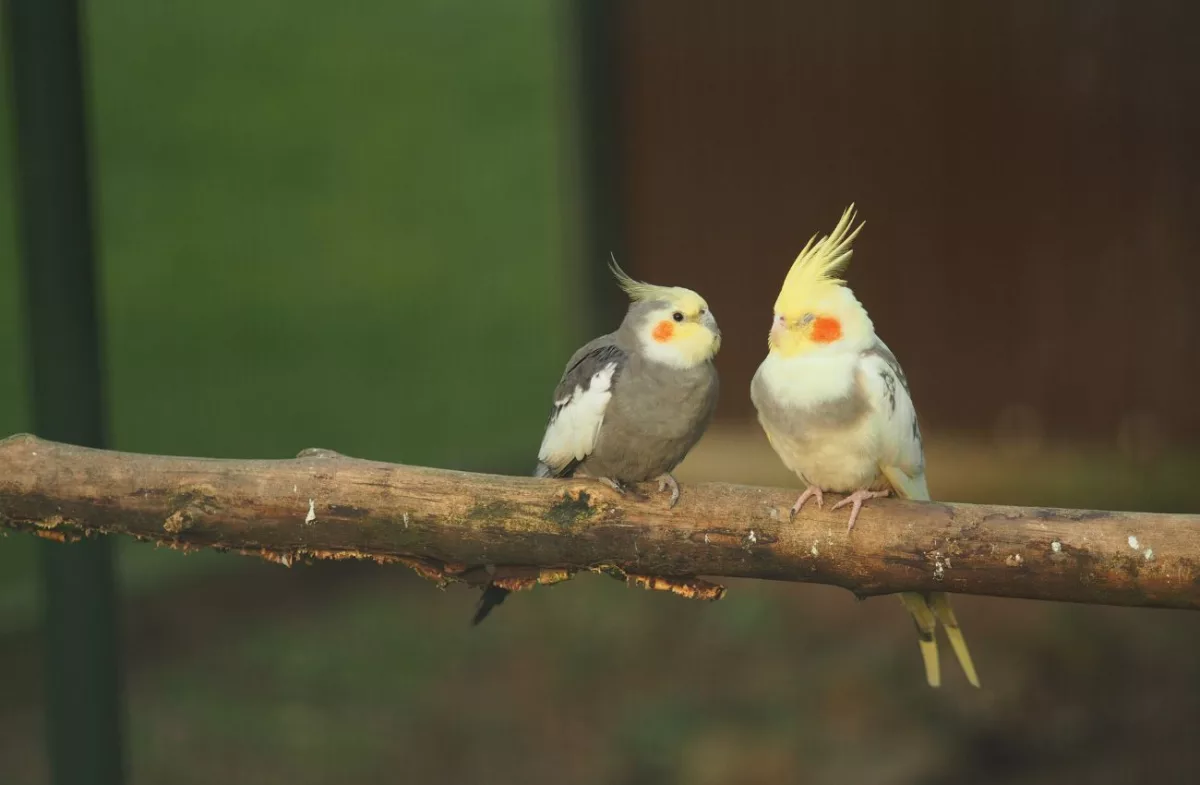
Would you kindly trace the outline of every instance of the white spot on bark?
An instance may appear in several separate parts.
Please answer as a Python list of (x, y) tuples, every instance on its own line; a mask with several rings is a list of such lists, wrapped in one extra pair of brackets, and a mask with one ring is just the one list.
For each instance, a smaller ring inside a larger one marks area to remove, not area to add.
[(404, 512), (402, 516), (403, 522), (405, 529), (407, 529), (410, 521), (410, 517), (408, 513)]
[(810, 550), (811, 555), (815, 558), (819, 556), (818, 541), (814, 540)]
[(1062, 543), (1058, 541), (1053, 541), (1051, 544), (1052, 551), (1057, 554), (1062, 552)]
[(1005, 560), (1006, 565), (1012, 567), (1017, 567), (1021, 566), (1023, 562), (1023, 558), (1020, 554), (1014, 553), (1007, 557)]
[(935, 580), (940, 581), (944, 579), (946, 569), (950, 567), (950, 560), (943, 557), (940, 551), (936, 550), (931, 552), (927, 552), (925, 555), (927, 559), (932, 559), (933, 563), (933, 575)]
[(705, 544), (709, 544), (709, 534), (705, 532), (704, 536), (704, 540)]
[(1151, 548), (1147, 548), (1143, 551), (1143, 555), (1146, 561), (1152, 561), (1154, 558), (1154, 553)]
[(1131, 534), (1128, 538), (1128, 543), (1129, 547), (1135, 550), (1139, 549), (1139, 542), (1137, 537)]
[(304, 520), (304, 524), (310, 524), (316, 521), (315, 504), (314, 499), (309, 499), (309, 508)]
[(294, 484), (293, 489), (293, 493), (298, 493), (298, 486)]
[(748, 539), (752, 544), (757, 542), (757, 537), (754, 530), (750, 530), (748, 535)]

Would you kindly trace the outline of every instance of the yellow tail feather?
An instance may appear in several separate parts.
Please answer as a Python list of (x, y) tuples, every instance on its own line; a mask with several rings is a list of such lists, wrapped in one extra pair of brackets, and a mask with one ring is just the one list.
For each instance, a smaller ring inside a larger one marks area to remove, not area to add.
[(938, 619), (942, 624), (954, 652), (969, 682), (977, 688), (981, 686), (964, 637), (951, 607), (948, 595), (942, 592), (933, 592), (929, 596), (932, 607)]
[[(964, 637), (951, 607), (948, 595), (943, 592), (930, 592), (928, 605), (921, 594), (904, 593), (899, 596), (917, 621), (919, 632), (922, 636), (921, 646), (926, 665), (927, 678), (931, 686), (937, 686), (938, 673), (936, 640), (931, 644), (925, 640), (924, 628), (915, 608), (923, 609), (929, 616), (933, 625), (940, 621), (958, 661), (970, 683), (979, 689), (980, 683)], [(913, 481), (908, 475), (895, 467), (881, 466), (881, 470), (898, 498), (928, 500), (928, 492), (922, 492), (922, 483)], [(931, 655), (935, 661), (931, 670), (930, 663)], [(935, 613), (936, 621), (932, 621)]]
[(930, 686), (935, 688), (940, 686), (940, 667), (936, 637), (936, 618), (921, 594), (905, 592), (898, 595), (903, 604), (912, 616), (917, 627), (921, 652), (924, 662), (927, 680)]

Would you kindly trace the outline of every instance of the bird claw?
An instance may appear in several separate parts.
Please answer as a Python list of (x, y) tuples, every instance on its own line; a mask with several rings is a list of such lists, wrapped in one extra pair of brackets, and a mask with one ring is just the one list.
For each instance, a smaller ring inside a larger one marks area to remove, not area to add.
[(848, 504), (853, 505), (851, 514), (848, 523), (847, 534), (851, 532), (854, 527), (856, 520), (864, 502), (870, 499), (885, 497), (889, 495), (889, 490), (884, 490), (880, 491), (858, 490), (838, 502), (831, 508), (831, 512), (836, 510)]
[(806, 489), (797, 499), (794, 505), (791, 507), (789, 515), (789, 523), (799, 513), (806, 501), (810, 498), (815, 498), (818, 508), (823, 508), (823, 495), (822, 491), (818, 486), (810, 485)]
[(623, 496), (629, 496), (639, 500), (644, 500), (647, 498), (631, 486), (624, 483), (619, 480), (606, 477), (599, 477), (598, 480), (602, 483), (611, 488)]
[(658, 492), (663, 492), (669, 488), (671, 491), (671, 497), (669, 503), (669, 508), (674, 508), (680, 497), (680, 489), (678, 483), (672, 475), (668, 472), (663, 474), (658, 477)]

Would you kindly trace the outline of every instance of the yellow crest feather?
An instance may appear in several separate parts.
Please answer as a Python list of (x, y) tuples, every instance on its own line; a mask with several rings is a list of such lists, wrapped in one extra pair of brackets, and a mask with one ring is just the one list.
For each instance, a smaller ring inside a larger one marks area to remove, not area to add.
[(609, 266), (619, 285), (634, 302), (661, 300), (671, 301), (680, 291), (678, 287), (668, 287), (658, 286), (634, 280), (620, 268), (613, 255)]
[(853, 252), (851, 245), (865, 223), (861, 223), (851, 232), (850, 228), (856, 215), (853, 202), (844, 212), (838, 224), (830, 234), (817, 240), (816, 234), (811, 238), (795, 260), (786, 277), (775, 305), (775, 311), (782, 314), (804, 309), (831, 287), (842, 286), (846, 282), (834, 276), (848, 264)]

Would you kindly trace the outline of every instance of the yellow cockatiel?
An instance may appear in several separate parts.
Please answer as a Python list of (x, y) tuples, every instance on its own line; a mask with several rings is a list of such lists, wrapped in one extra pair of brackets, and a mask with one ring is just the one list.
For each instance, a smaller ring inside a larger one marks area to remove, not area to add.
[[(863, 225), (851, 230), (855, 215), (852, 204), (829, 236), (811, 239), (790, 268), (775, 304), (767, 356), (752, 380), (751, 396), (766, 435), (779, 457), (807, 486), (790, 511), (793, 517), (810, 497), (823, 507), (822, 491), (850, 494), (830, 509), (852, 505), (848, 527), (852, 531), (864, 501), (893, 493), (902, 498), (928, 500), (921, 435), (907, 381), (892, 351), (876, 336), (872, 320), (852, 292), (836, 275), (851, 260), (851, 245)], [(978, 688), (979, 682), (967, 647), (945, 592), (899, 594), (916, 623), (928, 682), (935, 687), (941, 683), (935, 628), (940, 619), (969, 682)]]

